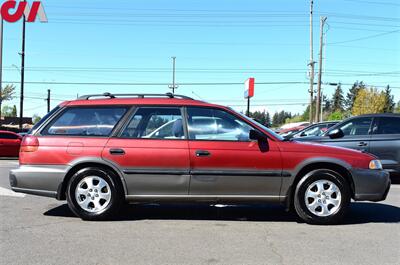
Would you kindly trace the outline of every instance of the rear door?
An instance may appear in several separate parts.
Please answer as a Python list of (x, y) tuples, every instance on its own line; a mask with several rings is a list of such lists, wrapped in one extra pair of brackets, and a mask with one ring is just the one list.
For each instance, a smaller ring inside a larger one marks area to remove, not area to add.
[(129, 196), (146, 197), (153, 197), (169, 195), (188, 195), (190, 177), (189, 172), (189, 157), (188, 142), (185, 136), (186, 135), (183, 124), (182, 111), (180, 107), (139, 107), (122, 130), (118, 137), (114, 137), (109, 140), (103, 152), (103, 159), (112, 161), (120, 167), (124, 174)]
[(345, 122), (339, 126), (334, 128), (339, 128), (344, 132), (344, 137), (336, 139), (330, 139), (327, 135), (321, 139), (321, 143), (331, 145), (338, 146), (364, 151), (369, 151), (369, 148), (371, 135), (373, 118), (371, 117), (356, 117)]
[(253, 128), (236, 116), (224, 110), (211, 108), (187, 107), (190, 155), (192, 178), (190, 184), (190, 196), (203, 196), (213, 198), (240, 198), (240, 196), (260, 196), (278, 199), (281, 185), (281, 157), (277, 144), (270, 139), (266, 145), (249, 140), (249, 131)]
[(374, 124), (373, 130), (370, 142), (370, 153), (371, 153), (379, 157), (382, 162), (384, 168), (389, 171), (396, 171), (400, 173), (400, 117), (381, 117), (377, 118)]

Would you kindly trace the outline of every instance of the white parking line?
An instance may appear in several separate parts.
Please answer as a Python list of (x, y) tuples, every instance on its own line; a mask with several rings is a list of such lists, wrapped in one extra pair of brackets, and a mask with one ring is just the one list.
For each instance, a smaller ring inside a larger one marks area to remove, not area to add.
[(0, 196), (16, 197), (21, 198), (25, 197), (27, 195), (22, 193), (17, 193), (9, 189), (4, 188), (0, 187)]

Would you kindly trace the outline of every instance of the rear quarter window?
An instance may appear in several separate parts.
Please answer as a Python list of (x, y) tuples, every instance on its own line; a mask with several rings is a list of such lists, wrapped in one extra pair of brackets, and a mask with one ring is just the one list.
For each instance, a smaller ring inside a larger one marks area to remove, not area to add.
[(72, 107), (65, 110), (49, 125), (45, 129), (42, 133), (42, 135), (53, 135), (76, 136), (109, 136), (116, 125), (126, 112), (128, 107)]
[(380, 117), (378, 123), (378, 127), (374, 134), (400, 134), (400, 117)]

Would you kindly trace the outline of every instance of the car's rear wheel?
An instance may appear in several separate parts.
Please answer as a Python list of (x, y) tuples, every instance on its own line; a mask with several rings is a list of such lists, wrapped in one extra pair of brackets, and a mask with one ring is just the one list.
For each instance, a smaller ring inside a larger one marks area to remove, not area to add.
[(300, 180), (296, 187), (294, 199), (294, 203), (295, 209), (300, 218), (306, 222), (312, 224), (335, 224), (340, 222), (344, 216), (350, 203), (351, 195), (348, 183), (341, 175), (336, 172), (331, 170), (319, 169), (308, 173)]
[(107, 220), (113, 218), (118, 211), (123, 201), (123, 197), (122, 188), (117, 180), (116, 175), (111, 171), (95, 167), (91, 167), (82, 169), (75, 173), (70, 180), (67, 189), (67, 201), (70, 208), (76, 215), (85, 220)]

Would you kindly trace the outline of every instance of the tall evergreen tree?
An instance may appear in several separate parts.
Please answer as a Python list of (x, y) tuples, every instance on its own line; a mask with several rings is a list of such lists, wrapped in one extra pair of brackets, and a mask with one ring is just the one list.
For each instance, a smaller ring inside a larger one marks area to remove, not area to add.
[(16, 105), (13, 105), (12, 114), (11, 112), (12, 117), (17, 117), (17, 110)]
[(385, 101), (384, 112), (387, 113), (393, 112), (395, 107), (394, 97), (391, 93), (391, 90), (389, 85), (388, 84), (384, 91), (385, 99)]
[(269, 112), (266, 112), (266, 121), (265, 125), (266, 127), (270, 127), (271, 125), (271, 118)]
[(276, 111), (273, 116), (272, 122), (272, 126), (275, 127), (279, 126), (278, 115), (278, 114)]
[(334, 93), (332, 101), (333, 101), (332, 105), (332, 109), (334, 112), (337, 111), (343, 111), (344, 109), (344, 99), (343, 92), (341, 86), (341, 84), (339, 84), (336, 89)]

